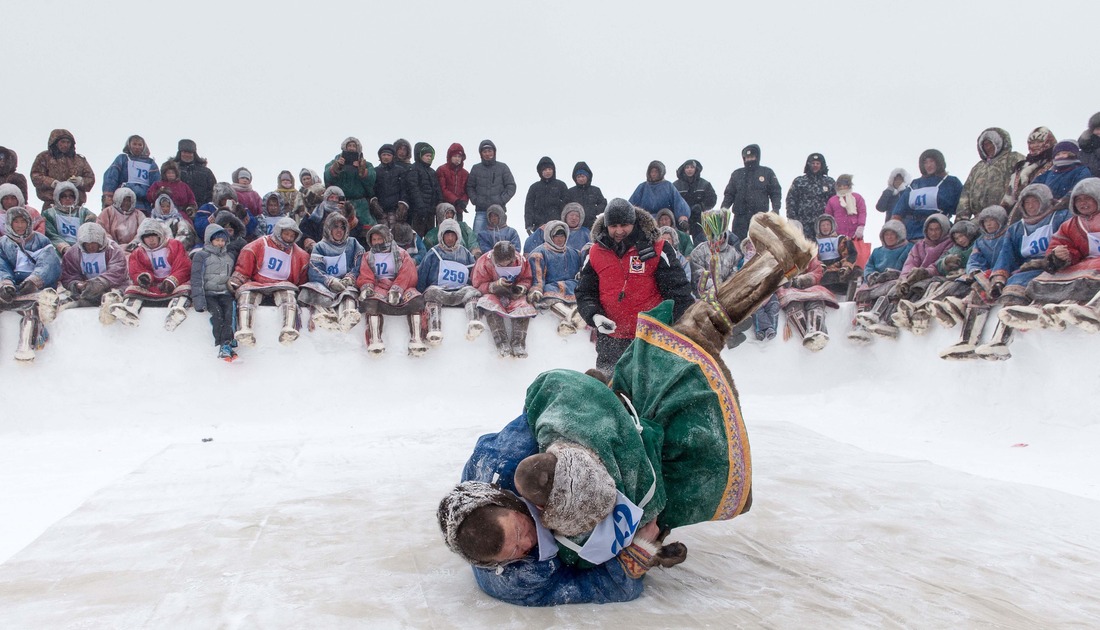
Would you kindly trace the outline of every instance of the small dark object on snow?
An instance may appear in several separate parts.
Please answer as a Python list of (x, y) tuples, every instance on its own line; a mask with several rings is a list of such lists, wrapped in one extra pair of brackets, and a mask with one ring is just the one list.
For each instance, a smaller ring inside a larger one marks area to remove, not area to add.
[(209, 438), (202, 438), (202, 442), (204, 442), (204, 443), (213, 441), (213, 438), (207, 437)]

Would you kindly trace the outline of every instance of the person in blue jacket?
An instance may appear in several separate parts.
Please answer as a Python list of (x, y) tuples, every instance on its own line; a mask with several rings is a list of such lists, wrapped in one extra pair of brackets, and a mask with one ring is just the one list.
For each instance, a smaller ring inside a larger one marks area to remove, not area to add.
[[(143, 138), (136, 134), (129, 137), (123, 150), (110, 165), (104, 175), (102, 189), (106, 197), (113, 197), (113, 193), (120, 187), (125, 187), (134, 191), (138, 207), (148, 216), (150, 205), (146, 198), (149, 188), (160, 179), (160, 172), (156, 161), (150, 157), (150, 152)], [(105, 202), (109, 203), (111, 199), (107, 198)]]
[(61, 272), (61, 260), (56, 249), (47, 237), (33, 230), (32, 217), (23, 206), (16, 206), (6, 210), (4, 235), (0, 239), (0, 310), (12, 310), (22, 313), (19, 329), (19, 340), (14, 359), (25, 362), (34, 360), (35, 350), (41, 348), (48, 336), (39, 315), (38, 304), (41, 290), (56, 288)]
[(479, 248), (484, 252), (489, 252), (498, 241), (510, 241), (518, 252), (522, 246), (517, 230), (507, 225), (507, 214), (504, 207), (495, 203), (487, 208), (485, 222), (481, 229), (477, 231), (477, 240)]
[(925, 220), (933, 214), (940, 213), (950, 217), (954, 215), (963, 189), (963, 184), (958, 178), (947, 174), (945, 160), (942, 153), (935, 149), (929, 149), (920, 154), (919, 167), (922, 177), (914, 180), (900, 193), (891, 218), (897, 219), (903, 222), (910, 242), (918, 242), (924, 238), (923, 228)]
[(1050, 188), (1054, 201), (1054, 206), (1056, 210), (1068, 207), (1070, 195), (1077, 183), (1082, 180), (1093, 176), (1089, 168), (1083, 164), (1079, 158), (1080, 150), (1077, 144), (1072, 141), (1063, 141), (1056, 144), (1053, 150), (1053, 165), (1051, 169), (1038, 176), (1033, 183), (1044, 184)]
[(678, 229), (688, 233), (691, 208), (677, 189), (674, 184), (665, 179), (666, 169), (662, 162), (655, 160), (648, 165), (646, 181), (639, 184), (628, 200), (633, 205), (644, 209), (653, 216), (664, 207), (672, 210), (676, 217)]

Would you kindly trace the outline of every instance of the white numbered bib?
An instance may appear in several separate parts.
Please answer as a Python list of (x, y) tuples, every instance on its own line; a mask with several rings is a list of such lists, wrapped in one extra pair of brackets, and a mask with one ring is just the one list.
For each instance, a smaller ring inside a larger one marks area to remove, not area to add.
[(81, 223), (79, 216), (67, 216), (59, 213), (55, 215), (55, 226), (59, 234), (68, 243), (73, 245), (76, 241), (77, 231)]
[(83, 275), (88, 279), (94, 278), (103, 273), (106, 268), (104, 252), (90, 253), (81, 250), (81, 267)]
[(145, 186), (149, 186), (150, 177), (148, 164), (143, 162), (139, 162), (132, 159), (128, 159), (128, 176), (127, 183)]
[(376, 278), (381, 279), (392, 279), (396, 276), (394, 253), (375, 253), (371, 255), (372, 259), (373, 269)]
[(1100, 233), (1087, 233), (1086, 232), (1089, 246), (1087, 258), (1095, 258), (1100, 257)]
[(522, 265), (518, 265), (505, 267), (499, 266), (494, 266), (498, 277), (510, 282), (514, 281), (518, 276), (522, 269)]
[(261, 267), (259, 274), (264, 278), (275, 281), (284, 281), (288, 279), (291, 271), (291, 261), (290, 254), (279, 249), (265, 245), (264, 250)]
[(436, 282), (437, 285), (446, 290), (454, 290), (466, 286), (469, 276), (469, 269), (464, 265), (454, 261), (440, 259), (439, 267)]
[(839, 237), (817, 238), (818, 250), (818, 256), (820, 261), (825, 262), (834, 260), (839, 258), (839, 254), (838, 247)]
[(929, 210), (934, 211), (938, 210), (938, 194), (939, 186), (946, 180), (945, 176), (936, 186), (911, 190), (909, 200), (911, 208), (915, 210)]
[(261, 234), (265, 236), (268, 236), (272, 234), (278, 218), (269, 216), (265, 214), (259, 217), (259, 225), (258, 229)]
[(154, 277), (161, 281), (171, 275), (171, 271), (168, 259), (168, 247), (163, 247), (151, 251), (147, 251), (152, 267)]
[(33, 259), (21, 249), (16, 250), (16, 259), (15, 272), (20, 273), (30, 273), (34, 271), (35, 263)]
[[(634, 504), (619, 491), (616, 504), (610, 515), (603, 520), (593, 529), (584, 545), (577, 551), (580, 557), (594, 564), (601, 564), (615, 557), (624, 548), (630, 545), (639, 526), (644, 511)], [(574, 549), (576, 545), (563, 537), (557, 537), (558, 542)]]
[(1044, 255), (1049, 247), (1050, 239), (1052, 232), (1052, 225), (1050, 221), (1047, 224), (1036, 229), (1030, 234), (1024, 234), (1021, 241), (1020, 252), (1023, 257), (1028, 258), (1032, 258)]
[(334, 256), (322, 256), (324, 266), (326, 275), (337, 277), (344, 277), (347, 273), (347, 262), (345, 253)]

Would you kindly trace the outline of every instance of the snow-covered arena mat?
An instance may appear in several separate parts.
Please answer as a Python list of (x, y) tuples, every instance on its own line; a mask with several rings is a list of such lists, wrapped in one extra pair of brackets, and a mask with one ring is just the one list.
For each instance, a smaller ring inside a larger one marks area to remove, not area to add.
[(582, 337), (558, 338), (551, 318), (537, 317), (530, 335), (531, 359), (498, 359), (487, 338), (466, 342), (461, 311), (444, 311), (447, 340), (420, 359), (405, 357), (403, 321), (387, 323), (388, 354), (374, 361), (365, 355), (361, 325), (349, 335), (308, 331), (291, 347), (278, 346), (275, 310), (259, 310), (257, 346), (232, 365), (215, 360), (206, 316), (193, 314), (172, 334), (162, 330), (163, 309), (146, 309), (141, 328), (101, 327), (92, 310), (66, 311), (50, 328), (52, 340), (31, 366), (11, 361), (17, 317), (0, 312), (0, 379), (5, 388), (0, 417), (0, 628), (108, 627), (528, 627), (627, 624), (638, 627), (1100, 627), (1100, 546), (1094, 524), (1100, 521), (1100, 425), (1093, 413), (1100, 377), (1093, 360), (1100, 335), (1038, 331), (1019, 335), (1009, 362), (946, 363), (935, 353), (955, 340), (957, 329), (854, 348), (843, 339), (850, 312), (831, 313), (832, 343), (810, 355), (793, 341), (751, 342), (724, 354), (739, 388), (754, 455), (753, 511), (729, 523), (697, 525), (674, 534), (690, 548), (686, 564), (650, 575), (644, 596), (630, 604), (533, 610), (502, 604), (479, 592), (467, 568), (443, 547), (433, 516), (438, 500), (455, 480), (478, 435), (497, 430), (520, 411), (525, 387), (538, 372), (553, 367), (584, 369), (595, 361), (592, 346)]
[(420, 439), (405, 435), (289, 442), (188, 444), (170, 447), (115, 484), (103, 489), (0, 568), (0, 626), (10, 628), (97, 627), (231, 627), (270, 628), (394, 626), (565, 627), (594, 623), (646, 627), (816, 627), (1065, 627), (1100, 618), (1100, 503), (1059, 492), (976, 477), (923, 462), (870, 453), (835, 442), (788, 423), (764, 423), (753, 430), (757, 448), (755, 502), (750, 513), (734, 521), (693, 526), (673, 534), (690, 548), (684, 565), (650, 574), (644, 598), (628, 604), (526, 609), (496, 602), (478, 591), (466, 566), (442, 546), (433, 516), (436, 503), (454, 469), (453, 444), (459, 432), (443, 432)]

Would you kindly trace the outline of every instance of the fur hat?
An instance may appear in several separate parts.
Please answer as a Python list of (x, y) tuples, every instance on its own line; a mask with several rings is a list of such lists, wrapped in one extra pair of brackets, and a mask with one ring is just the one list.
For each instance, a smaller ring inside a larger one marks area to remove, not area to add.
[(853, 176), (849, 174), (842, 174), (836, 179), (835, 186), (837, 189), (842, 188), (851, 188), (853, 184)]
[(893, 232), (898, 238), (898, 244), (901, 245), (907, 242), (907, 231), (903, 222), (896, 220), (888, 220), (881, 229), (879, 235), (880, 241), (883, 240), (884, 233), (888, 231)]
[(499, 241), (493, 245), (491, 252), (493, 263), (500, 266), (510, 265), (515, 261), (516, 255), (516, 250), (514, 245), (509, 241)]
[(495, 564), (487, 564), (470, 557), (463, 552), (458, 543), (458, 534), (465, 519), (478, 508), (494, 506), (529, 514), (526, 505), (513, 493), (485, 482), (475, 481), (466, 481), (455, 486), (441, 501), (437, 511), (437, 518), (445, 543), (449, 549), (471, 564), (482, 567), (495, 568)]
[(1100, 205), (1100, 178), (1096, 177), (1089, 177), (1078, 182), (1073, 188), (1070, 199), (1070, 209), (1074, 214), (1078, 214), (1076, 209), (1075, 202), (1078, 197), (1085, 196), (1090, 197)]
[(499, 204), (491, 204), (486, 212), (486, 219), (495, 214), (498, 218), (498, 228), (507, 225), (507, 216), (505, 208)]
[(674, 249), (679, 249), (679, 233), (673, 226), (663, 226), (658, 228), (658, 233), (663, 236), (673, 245)]
[(1025, 187), (1021, 192), (1019, 196), (1020, 207), (1022, 210), (1024, 200), (1029, 196), (1035, 197), (1040, 203), (1040, 208), (1038, 213), (1032, 217), (1028, 217), (1025, 211), (1021, 219), (1028, 225), (1033, 225), (1045, 218), (1052, 211), (1053, 201), (1053, 195), (1050, 189), (1047, 185), (1040, 183), (1033, 183)]
[(54, 187), (53, 195), (59, 206), (63, 191), (69, 191), (74, 197), (74, 205), (79, 205), (79, 192), (74, 184), (66, 180), (59, 180)]
[(971, 245), (979, 236), (981, 231), (977, 224), (969, 220), (959, 220), (949, 229), (949, 235), (953, 237), (956, 233), (965, 235)]
[(411, 157), (413, 156), (413, 147), (407, 139), (399, 138), (393, 142), (394, 152), (395, 156), (398, 149), (404, 147), (408, 156)]
[(941, 240), (947, 238), (948, 238), (951, 226), (950, 221), (946, 215), (937, 212), (927, 217), (924, 222), (923, 226), (925, 233), (925, 238), (927, 238), (927, 228), (931, 223), (935, 223), (939, 224), (942, 230)]
[(646, 172), (647, 181), (651, 170), (656, 169), (658, 173), (658, 181), (663, 180), (665, 177), (667, 171), (664, 163), (658, 160), (653, 160), (648, 164)]
[(614, 198), (607, 204), (604, 216), (604, 223), (606, 226), (634, 224), (637, 218), (634, 206), (627, 200), (620, 198)]
[(281, 235), (284, 230), (291, 230), (296, 234), (295, 239), (296, 240), (301, 237), (302, 233), (297, 223), (292, 217), (284, 216), (277, 221), (273, 230), (273, 235)]
[(582, 204), (575, 202), (570, 202), (564, 205), (560, 218), (564, 222), (566, 222), (567, 216), (571, 213), (575, 212), (579, 213), (582, 224), (586, 215), (584, 207)]
[(396, 155), (396, 151), (394, 145), (389, 143), (384, 144), (378, 149), (377, 154), (380, 158), (384, 154), (388, 153), (389, 155), (394, 156)]
[(446, 202), (440, 202), (436, 207), (436, 217), (437, 225), (441, 225), (443, 220), (447, 219), (446, 213), (451, 212), (455, 216), (457, 216), (457, 210), (453, 204)]
[(567, 536), (575, 536), (589, 532), (614, 510), (617, 499), (617, 489), (614, 481), (597, 455), (592, 451), (580, 445), (556, 441), (546, 450), (557, 457), (554, 475), (555, 482), (541, 516), (544, 525), (559, 534)]
[[(830, 214), (822, 214), (816, 218), (814, 226), (816, 235), (819, 237), (831, 236), (836, 233), (836, 221)], [(823, 233), (820, 228), (820, 226), (823, 221), (828, 221), (830, 225), (829, 233)]]
[(178, 152), (186, 152), (197, 153), (197, 146), (194, 140), (188, 139), (181, 139), (178, 143)]
[(95, 222), (82, 223), (78, 228), (76, 238), (76, 245), (83, 247), (83, 245), (90, 243), (95, 243), (99, 245), (101, 249), (107, 248), (107, 236), (106, 232), (102, 226)]
[[(333, 212), (328, 215), (324, 221), (322, 230), (324, 239), (338, 245), (342, 244), (347, 241), (348, 237), (349, 224), (347, 218), (338, 212)], [(338, 241), (333, 238), (331, 233), (334, 228), (341, 225), (345, 231), (345, 235), (343, 240)]]
[[(999, 205), (992, 205), (982, 210), (977, 217), (977, 223), (982, 232), (986, 234), (993, 235), (1001, 232), (1007, 226), (1008, 213), (1006, 209)], [(992, 219), (997, 222), (998, 228), (993, 232), (986, 232), (983, 224), (986, 219)]]
[(402, 247), (406, 248), (414, 244), (416, 235), (411, 226), (407, 223), (396, 223), (392, 229), (393, 238), (395, 242)]
[(218, 182), (213, 186), (212, 193), (212, 201), (219, 207), (223, 205), (225, 201), (230, 199), (235, 202), (238, 201), (238, 196), (230, 183), (224, 182)]
[(349, 144), (354, 142), (357, 146), (357, 150), (361, 153), (363, 144), (355, 137), (347, 137), (342, 141), (340, 145), (341, 151), (346, 151)]
[(943, 176), (946, 172), (946, 166), (945, 159), (941, 151), (934, 149), (927, 149), (921, 153), (918, 163), (918, 173), (923, 177), (928, 175), (924, 172), (923, 165), (926, 159), (930, 158), (934, 160), (936, 168), (933, 174)]
[(17, 201), (16, 206), (25, 206), (25, 198), (18, 186), (12, 183), (4, 183), (0, 185), (0, 199), (9, 196), (14, 196)]
[(660, 221), (661, 217), (667, 216), (671, 221), (670, 225), (674, 226), (677, 224), (675, 215), (671, 209), (667, 208), (662, 208), (656, 212), (653, 216), (655, 221), (660, 225)]
[(445, 219), (440, 222), (438, 230), (438, 244), (446, 250), (451, 251), (452, 249), (445, 244), (443, 238), (444, 234), (453, 232), (456, 236), (455, 248), (462, 244), (461, 230), (458, 222), (454, 219)]
[[(368, 245), (372, 251), (392, 251), (393, 237), (389, 228), (383, 224), (376, 224), (370, 228), (366, 236), (366, 240)], [(371, 244), (372, 238), (376, 234), (381, 235), (384, 241), (382, 245), (377, 247)]]
[[(27, 223), (27, 230), (23, 238), (30, 237), (33, 233), (33, 222), (29, 213), (24, 206), (20, 205), (8, 209), (5, 216), (5, 230), (9, 238), (15, 238), (13, 228), (13, 223), (15, 219), (20, 218), (24, 219)], [(149, 218), (144, 221), (149, 221)]]

